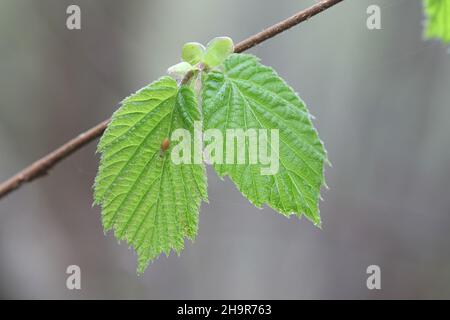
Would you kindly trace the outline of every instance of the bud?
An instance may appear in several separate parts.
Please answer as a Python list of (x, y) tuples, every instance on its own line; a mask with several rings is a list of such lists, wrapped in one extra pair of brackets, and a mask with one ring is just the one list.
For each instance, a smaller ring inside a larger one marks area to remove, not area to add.
[(192, 65), (188, 63), (183, 61), (184, 62), (181, 62), (168, 68), (167, 73), (176, 80), (179, 81), (181, 81), (188, 72), (193, 69)]

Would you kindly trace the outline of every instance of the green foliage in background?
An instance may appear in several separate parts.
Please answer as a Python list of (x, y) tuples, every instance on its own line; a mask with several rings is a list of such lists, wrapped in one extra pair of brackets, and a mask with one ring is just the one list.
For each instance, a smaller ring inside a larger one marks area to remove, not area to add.
[(424, 33), (426, 37), (432, 39), (432, 38), (439, 39), (445, 43), (450, 43), (450, 0), (424, 0), (424, 8), (426, 19), (425, 25), (425, 29)]
[[(274, 174), (261, 174), (262, 164), (215, 164), (214, 168), (220, 176), (228, 175), (242, 193), (256, 206), (268, 205), (284, 215), (305, 216), (316, 225), (320, 226), (318, 203), (320, 198), (320, 188), (324, 183), (323, 166), (327, 160), (325, 150), (312, 124), (310, 115), (301, 99), (272, 69), (261, 64), (255, 56), (244, 54), (233, 54), (233, 43), (228, 37), (219, 37), (212, 40), (206, 48), (197, 43), (189, 43), (184, 46), (182, 52), (183, 61), (167, 70), (172, 77), (165, 76), (125, 99), (120, 107), (114, 114), (98, 146), (101, 157), (99, 169), (94, 186), (94, 203), (102, 206), (102, 221), (105, 231), (113, 229), (117, 238), (130, 244), (138, 254), (138, 273), (143, 272), (150, 261), (163, 253), (169, 255), (172, 250), (179, 253), (184, 246), (185, 238), (194, 239), (197, 233), (199, 208), (201, 201), (207, 201), (205, 168), (203, 164), (174, 164), (170, 157), (174, 144), (165, 142), (175, 129), (183, 128), (194, 134), (194, 121), (203, 121), (204, 129), (214, 128), (225, 134), (227, 129), (279, 129), (279, 170)], [(268, 137), (270, 151), (274, 150)], [(246, 151), (250, 147), (246, 140)], [(193, 159), (195, 149), (191, 147)], [(196, 98), (202, 99), (201, 105)], [(192, 76), (186, 81), (186, 75)]]

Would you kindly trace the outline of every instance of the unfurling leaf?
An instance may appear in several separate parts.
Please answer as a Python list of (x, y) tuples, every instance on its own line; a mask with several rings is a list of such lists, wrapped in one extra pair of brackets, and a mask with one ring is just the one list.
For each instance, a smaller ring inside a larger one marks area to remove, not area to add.
[(193, 69), (192, 65), (184, 61), (179, 63), (168, 68), (167, 73), (171, 76), (177, 81), (181, 81), (189, 71), (193, 70)]
[[(192, 131), (194, 121), (201, 120), (194, 93), (186, 86), (178, 87), (176, 81), (166, 76), (142, 89), (124, 100), (121, 107), (114, 113), (112, 119), (98, 145), (98, 150), (101, 154), (100, 165), (94, 187), (94, 202), (102, 206), (102, 221), (105, 231), (113, 229), (117, 238), (128, 242), (138, 254), (138, 271), (143, 272), (150, 261), (163, 252), (169, 255), (172, 249), (178, 253), (183, 249), (185, 238), (194, 239), (197, 233), (198, 212), (201, 201), (207, 199), (205, 169), (203, 164), (185, 164), (175, 165), (170, 158), (170, 144), (164, 142), (175, 129), (182, 128)], [(162, 143), (167, 149), (162, 154)]]
[(205, 48), (202, 44), (195, 42), (188, 42), (183, 46), (182, 51), (182, 60), (189, 63), (189, 64), (194, 65), (200, 62), (204, 56)]
[(189, 42), (184, 45), (182, 49), (182, 60), (192, 65), (193, 66), (201, 62), (208, 66), (209, 68), (213, 68), (221, 64), (234, 50), (234, 45), (232, 39), (228, 37), (216, 37), (209, 42), (206, 48), (199, 43), (195, 42)]
[(215, 67), (221, 64), (234, 50), (234, 45), (232, 39), (228, 37), (216, 37), (209, 42), (207, 46), (205, 54), (203, 60), (204, 63), (211, 68)]
[[(204, 129), (217, 128), (225, 135), (228, 129), (242, 129), (248, 132), (249, 129), (268, 129), (278, 133), (278, 147), (269, 137), (262, 144), (269, 142), (268, 153), (271, 153), (275, 161), (279, 161), (272, 174), (261, 174), (265, 166), (260, 163), (251, 164), (248, 160), (250, 154), (246, 155), (247, 160), (245, 164), (223, 163), (213, 165), (220, 176), (228, 175), (242, 193), (257, 207), (267, 204), (284, 215), (296, 214), (299, 218), (303, 214), (315, 224), (320, 225), (318, 204), (320, 197), (320, 188), (324, 183), (323, 166), (327, 159), (326, 152), (311, 121), (311, 117), (305, 105), (291, 88), (270, 68), (261, 64), (256, 57), (245, 54), (232, 54), (223, 62), (223, 72), (211, 71), (206, 77), (203, 84), (203, 97)], [(245, 139), (245, 150), (249, 151), (252, 145)], [(231, 151), (224, 143), (223, 153)], [(238, 153), (237, 147), (232, 152)], [(204, 143), (208, 149), (208, 142)]]

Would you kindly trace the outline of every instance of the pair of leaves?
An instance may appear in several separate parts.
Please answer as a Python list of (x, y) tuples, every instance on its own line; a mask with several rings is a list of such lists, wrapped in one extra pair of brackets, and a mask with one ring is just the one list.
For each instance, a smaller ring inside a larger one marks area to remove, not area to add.
[(424, 9), (426, 17), (425, 36), (428, 38), (435, 38), (440, 40), (445, 43), (450, 43), (450, 0), (424, 0)]
[[(203, 164), (174, 164), (170, 158), (171, 145), (165, 152), (161, 153), (161, 142), (176, 129), (183, 128), (192, 132), (194, 121), (203, 120), (204, 129), (215, 128), (225, 134), (227, 129), (279, 129), (279, 171), (272, 175), (261, 175), (261, 164), (214, 164), (214, 168), (220, 176), (228, 175), (242, 193), (254, 204), (259, 207), (266, 204), (285, 215), (295, 214), (299, 217), (303, 214), (315, 224), (320, 225), (318, 205), (321, 187), (324, 183), (323, 166), (326, 159), (325, 151), (311, 122), (310, 116), (304, 104), (291, 88), (270, 68), (263, 66), (253, 55), (231, 54), (220, 66), (204, 75), (202, 86), (202, 115), (197, 104), (196, 95), (186, 84), (178, 87), (176, 81), (168, 77), (161, 78), (123, 101), (122, 105), (115, 113), (98, 146), (98, 151), (102, 153), (99, 170), (94, 187), (94, 202), (102, 206), (102, 220), (105, 231), (114, 229), (116, 237), (127, 241), (138, 253), (138, 272), (143, 272), (150, 261), (163, 252), (169, 255), (172, 248), (177, 253), (183, 248), (185, 238), (194, 239), (197, 232), (198, 212), (201, 201), (207, 201), (205, 168)], [(273, 153), (277, 150), (268, 145)], [(249, 146), (246, 140), (246, 151)]]
[(234, 50), (234, 44), (230, 37), (217, 37), (208, 43), (206, 49), (202, 44), (195, 42), (189, 42), (184, 45), (182, 49), (182, 62), (172, 66), (168, 70), (168, 74), (175, 78), (178, 81), (182, 81), (188, 72), (195, 71), (206, 68), (209, 69), (219, 66)]
[(185, 44), (182, 49), (182, 57), (183, 61), (188, 63), (191, 65), (195, 65), (199, 63), (205, 63), (208, 67), (213, 68), (219, 65), (233, 52), (234, 48), (233, 41), (228, 37), (217, 37), (208, 43), (206, 48), (199, 43), (195, 42), (190, 42)]

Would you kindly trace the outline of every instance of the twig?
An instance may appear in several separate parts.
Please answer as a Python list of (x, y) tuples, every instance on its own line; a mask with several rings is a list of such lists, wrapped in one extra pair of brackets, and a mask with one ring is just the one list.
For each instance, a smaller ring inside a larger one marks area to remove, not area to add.
[[(107, 126), (109, 119), (100, 123), (94, 127), (79, 135), (52, 152), (27, 167), (0, 185), (0, 198), (19, 188), (24, 183), (33, 181), (35, 179), (44, 175), (55, 165), (96, 138), (102, 135)], [(298, 24), (343, 1), (344, 0), (322, 0), (316, 4), (246, 39), (235, 46), (235, 52), (239, 53), (249, 49), (270, 38)]]
[(92, 128), (72, 139), (52, 152), (27, 167), (0, 185), (0, 198), (20, 187), (24, 182), (30, 182), (39, 177), (45, 175), (50, 168), (90, 142), (101, 135), (106, 128), (109, 121), (109, 119), (100, 123)]
[(264, 30), (244, 40), (236, 45), (234, 52), (239, 53), (245, 51), (268, 39), (269, 39), (284, 31), (285, 31), (298, 24), (305, 21), (314, 16), (331, 7), (344, 0), (324, 0), (326, 1), (321, 1), (314, 5)]

